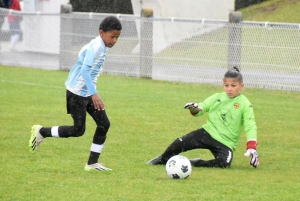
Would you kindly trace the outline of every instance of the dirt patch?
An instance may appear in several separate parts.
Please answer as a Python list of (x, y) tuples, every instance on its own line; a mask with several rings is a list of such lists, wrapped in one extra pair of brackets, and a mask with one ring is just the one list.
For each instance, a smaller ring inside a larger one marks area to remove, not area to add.
[(279, 8), (281, 4), (285, 3), (289, 3), (292, 4), (300, 2), (300, 0), (283, 0), (281, 1), (276, 3), (276, 4), (268, 6), (262, 9), (265, 11), (273, 11)]
[(266, 11), (274, 11), (275, 10), (280, 6), (276, 5), (271, 5), (273, 6), (268, 6), (263, 9)]
[[(277, 3), (268, 6), (257, 8), (256, 10), (260, 12), (271, 12), (279, 8), (280, 7), (280, 3), (279, 2), (275, 2)], [(300, 1), (300, 0), (296, 0), (299, 1)]]

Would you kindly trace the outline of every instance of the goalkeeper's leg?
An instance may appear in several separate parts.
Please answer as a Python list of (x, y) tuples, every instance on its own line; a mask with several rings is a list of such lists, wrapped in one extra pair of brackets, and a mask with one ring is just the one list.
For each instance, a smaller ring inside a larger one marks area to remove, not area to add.
[(178, 138), (170, 144), (163, 154), (161, 156), (161, 161), (165, 164), (168, 160), (170, 158), (173, 156), (180, 154), (182, 152), (186, 152), (186, 151), (195, 149), (200, 148), (208, 148), (203, 142), (207, 136), (205, 134), (206, 132), (203, 128), (196, 130), (189, 133), (183, 136)]
[(196, 167), (216, 167), (225, 168), (230, 166), (233, 157), (233, 153), (231, 149), (214, 139), (202, 128), (197, 130), (193, 131), (186, 135), (177, 139), (171, 144), (169, 146), (161, 156), (161, 160), (164, 165), (167, 162), (169, 158), (182, 152), (185, 152), (189, 150), (198, 149), (209, 149), (212, 153), (216, 159), (205, 161), (206, 160), (197, 159), (191, 160), (191, 164)]
[(179, 153), (194, 149), (201, 148), (205, 148), (201, 141), (202, 131), (204, 131), (204, 129), (199, 129), (186, 134), (186, 135), (176, 139), (174, 142), (172, 142), (162, 155), (159, 156), (148, 161), (147, 164), (154, 165), (161, 165), (166, 164), (169, 159), (173, 156), (178, 155)]
[(198, 144), (196, 141), (196, 136), (201, 135), (200, 129), (193, 131), (190, 133), (185, 135), (185, 136), (178, 138), (170, 144), (163, 154), (148, 161), (147, 164), (156, 165), (161, 165), (166, 164), (166, 163), (171, 157), (179, 154), (179, 153), (187, 151), (193, 149), (200, 148), (199, 142)]
[(199, 158), (189, 160), (191, 161), (192, 166), (199, 167), (214, 167), (225, 168), (230, 167), (233, 157), (233, 151), (229, 148), (223, 144), (214, 139), (207, 133), (207, 135), (204, 139), (203, 137), (203, 143), (205, 143), (208, 148), (214, 156), (215, 158), (216, 159), (208, 160), (206, 161)]

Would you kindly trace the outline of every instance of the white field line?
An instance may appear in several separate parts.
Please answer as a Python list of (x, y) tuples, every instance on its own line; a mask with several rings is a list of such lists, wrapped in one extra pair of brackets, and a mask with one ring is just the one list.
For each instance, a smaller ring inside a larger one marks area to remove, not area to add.
[(50, 88), (48, 87), (53, 88), (57, 88), (62, 89), (60, 88), (65, 88), (64, 86), (46, 85), (48, 84), (40, 84), (28, 82), (21, 82), (15, 81), (5, 80), (1, 80), (1, 82), (4, 82), (18, 84), (26, 85), (37, 86), (46, 87)]

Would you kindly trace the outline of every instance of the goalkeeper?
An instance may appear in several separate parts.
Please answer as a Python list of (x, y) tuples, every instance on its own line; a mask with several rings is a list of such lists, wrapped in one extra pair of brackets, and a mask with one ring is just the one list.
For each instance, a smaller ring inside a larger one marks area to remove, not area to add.
[(256, 150), (257, 144), (257, 129), (252, 106), (248, 99), (242, 94), (240, 93), (244, 87), (242, 75), (237, 67), (234, 67), (233, 69), (226, 72), (223, 79), (223, 84), (225, 92), (221, 93), (217, 93), (207, 98), (201, 103), (187, 103), (184, 107), (184, 109), (188, 109), (193, 116), (198, 117), (208, 112), (208, 116), (207, 123), (202, 126), (202, 128), (193, 131), (183, 136), (178, 138), (172, 143), (168, 147), (163, 154), (147, 162), (147, 164), (157, 165), (162, 164), (166, 164), (169, 158), (182, 152), (195, 149), (209, 149), (215, 158), (211, 160), (203, 160), (199, 158), (191, 159), (190, 161), (192, 166), (199, 167), (214, 167), (225, 168), (230, 167), (233, 157), (233, 152), (237, 147), (243, 126), (246, 133), (247, 143), (247, 150), (244, 156), (250, 156), (250, 165), (256, 168), (259, 164), (259, 158)]

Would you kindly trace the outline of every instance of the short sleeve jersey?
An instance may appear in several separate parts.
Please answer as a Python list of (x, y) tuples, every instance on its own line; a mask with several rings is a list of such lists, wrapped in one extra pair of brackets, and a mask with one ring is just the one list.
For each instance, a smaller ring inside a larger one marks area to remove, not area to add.
[(100, 36), (98, 36), (83, 47), (80, 51), (78, 55), (78, 59), (74, 66), (73, 66), (65, 83), (66, 88), (73, 93), (83, 97), (87, 97), (92, 95), (97, 94), (96, 88), (96, 84), (102, 67), (105, 60), (106, 54), (108, 49), (105, 45), (103, 41)]
[(252, 106), (248, 99), (242, 94), (234, 98), (229, 98), (225, 92), (215, 94), (209, 97), (203, 102), (198, 104), (200, 106), (204, 109), (195, 116), (200, 116), (207, 112), (208, 112), (208, 118), (206, 123), (203, 127), (214, 139), (220, 142), (233, 150), (237, 148), (239, 138), (242, 132), (243, 126), (245, 131), (247, 140), (257, 140), (257, 128), (255, 120), (254, 113)]

